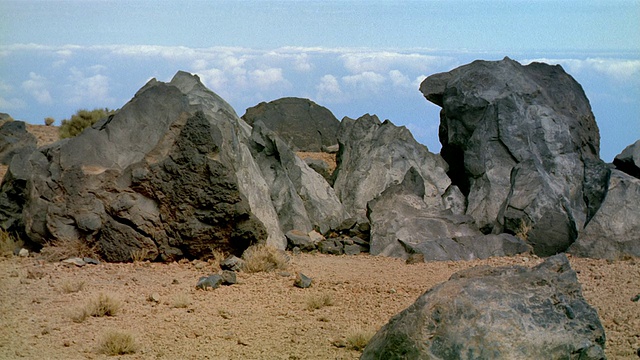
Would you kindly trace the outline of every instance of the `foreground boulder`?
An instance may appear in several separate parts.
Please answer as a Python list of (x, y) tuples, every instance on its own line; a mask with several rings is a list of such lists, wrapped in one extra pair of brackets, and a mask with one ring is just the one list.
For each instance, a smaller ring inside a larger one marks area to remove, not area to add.
[(114, 114), (100, 121), (77, 137), (61, 141), (28, 154), (17, 154), (12, 162), (0, 192), (0, 223), (4, 229), (17, 231), (36, 244), (80, 238), (97, 247), (106, 261), (129, 261), (132, 257), (169, 260), (179, 257), (205, 257), (217, 250), (239, 255), (251, 244), (265, 240), (272, 245), (283, 249), (287, 243), (280, 229), (276, 213), (269, 199), (269, 190), (247, 145), (250, 129), (226, 102), (202, 85), (198, 77), (179, 71), (169, 84), (153, 79), (137, 92), (134, 98)]
[(251, 126), (260, 121), (269, 129), (273, 131), (294, 151), (318, 152), (337, 144), (337, 134), (340, 123), (328, 109), (307, 99), (289, 97), (272, 101), (268, 103), (263, 102), (248, 109), (242, 118)]
[(371, 340), (364, 350), (360, 359), (604, 359), (605, 333), (597, 313), (583, 298), (576, 274), (571, 268), (566, 256), (561, 254), (549, 258), (541, 264), (531, 269), (518, 266), (495, 268), (484, 266), (461, 271), (453, 275), (450, 280), (427, 291), (405, 310), (392, 318)]
[(614, 158), (613, 163), (617, 169), (637, 178), (640, 178), (640, 140), (639, 140), (632, 144), (627, 147), (619, 154)]
[(8, 165), (15, 154), (19, 152), (30, 152), (36, 149), (37, 143), (37, 138), (27, 131), (25, 122), (21, 121), (8, 121), (0, 126), (0, 164)]
[(610, 168), (599, 159), (599, 132), (588, 101), (581, 86), (559, 66), (536, 63), (524, 66), (506, 57), (503, 61), (476, 61), (448, 72), (429, 76), (421, 85), (420, 90), (428, 100), (442, 107), (440, 128), (441, 154), (450, 166), (448, 173), (452, 181), (467, 197), (466, 213), (474, 218), (483, 233), (517, 233), (523, 229), (528, 229), (527, 237), (537, 254), (546, 256), (565, 251), (576, 239), (578, 232), (597, 212), (606, 193)]

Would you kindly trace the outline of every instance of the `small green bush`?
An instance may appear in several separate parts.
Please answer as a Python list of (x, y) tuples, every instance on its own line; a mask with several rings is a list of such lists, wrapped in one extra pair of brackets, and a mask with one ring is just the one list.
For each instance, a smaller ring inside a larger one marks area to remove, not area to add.
[(51, 126), (55, 121), (55, 119), (51, 117), (46, 117), (44, 120), (45, 125), (47, 126)]
[(113, 110), (98, 108), (90, 111), (85, 109), (78, 110), (75, 114), (71, 116), (71, 119), (66, 119), (62, 120), (59, 132), (61, 138), (68, 138), (76, 136), (82, 132), (86, 128), (91, 126), (101, 119), (113, 114)]

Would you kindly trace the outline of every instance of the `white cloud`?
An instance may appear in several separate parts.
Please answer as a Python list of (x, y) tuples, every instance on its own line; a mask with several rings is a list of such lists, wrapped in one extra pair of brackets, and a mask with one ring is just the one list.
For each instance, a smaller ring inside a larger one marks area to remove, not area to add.
[(268, 69), (258, 69), (254, 70), (249, 73), (252, 82), (258, 89), (265, 90), (274, 87), (278, 85), (282, 85), (287, 86), (289, 83), (284, 79), (282, 69), (278, 68), (270, 68)]
[[(67, 100), (68, 103), (75, 104), (89, 104), (94, 105), (105, 106), (115, 101), (109, 95), (109, 79), (107, 76), (100, 74), (96, 74), (92, 76), (87, 76), (78, 68), (73, 67), (69, 70), (71, 74), (68, 78), (69, 82), (68, 86), (70, 90), (70, 96)], [(94, 66), (89, 69), (95, 72), (100, 70), (103, 69), (99, 66)]]
[(352, 73), (360, 73), (369, 71), (382, 73), (390, 71), (391, 69), (404, 68), (414, 71), (428, 72), (435, 67), (450, 63), (453, 63), (454, 59), (447, 56), (437, 56), (413, 53), (407, 54), (396, 52), (381, 52), (365, 51), (363, 52), (347, 52), (341, 55), (345, 68)]
[(411, 81), (408, 76), (404, 75), (401, 71), (397, 70), (392, 70), (390, 71), (389, 72), (389, 78), (391, 82), (394, 87), (411, 87)]
[(24, 81), (21, 86), (23, 90), (30, 94), (38, 103), (48, 105), (54, 103), (48, 89), (47, 88), (47, 81), (44, 77), (37, 74), (33, 72), (30, 72), (29, 79)]
[(344, 101), (344, 95), (342, 91), (338, 80), (335, 76), (331, 75), (325, 75), (320, 79), (320, 83), (316, 87), (317, 93), (317, 97), (320, 101), (324, 101), (332, 103)]
[(342, 77), (342, 80), (351, 90), (366, 94), (369, 93), (375, 93), (379, 92), (386, 81), (385, 77), (375, 72), (370, 71), (366, 71), (359, 74), (354, 75), (350, 75)]
[(15, 98), (5, 99), (4, 97), (0, 96), (0, 109), (8, 111), (12, 110), (21, 109), (25, 108), (28, 105), (21, 99)]
[(640, 74), (640, 60), (615, 59), (609, 58), (566, 59), (568, 58), (559, 59), (547, 58), (538, 58), (536, 59), (526, 59), (521, 61), (522, 64), (529, 64), (533, 62), (540, 62), (550, 64), (559, 64), (570, 74), (575, 74), (585, 72), (595, 72), (600, 73), (618, 82), (628, 82), (638, 78)]

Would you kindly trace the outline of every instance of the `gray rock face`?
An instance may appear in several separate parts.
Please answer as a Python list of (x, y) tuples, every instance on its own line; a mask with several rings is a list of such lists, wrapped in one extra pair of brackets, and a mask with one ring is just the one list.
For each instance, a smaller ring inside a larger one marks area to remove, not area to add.
[(555, 255), (532, 269), (516, 266), (497, 268), (477, 267), (456, 273), (446, 282), (427, 291), (405, 310), (392, 318), (371, 340), (364, 350), (361, 359), (575, 359), (604, 359), (605, 333), (596, 311), (584, 299), (575, 273), (564, 255)]
[(472, 216), (484, 233), (516, 232), (523, 222), (532, 227), (527, 237), (538, 255), (549, 255), (564, 251), (576, 239), (578, 230), (584, 226), (597, 211), (606, 192), (608, 168), (599, 158), (599, 132), (588, 101), (580, 85), (560, 67), (537, 63), (525, 66), (506, 58), (501, 61), (476, 61), (446, 73), (433, 75), (422, 83), (420, 89), (427, 99), (442, 107), (440, 129), (441, 155), (450, 165), (449, 176), (467, 197), (466, 214)]
[(411, 254), (420, 253), (424, 255), (424, 260), (469, 260), (494, 256), (504, 256), (531, 251), (530, 247), (521, 240), (508, 234), (494, 235), (484, 235), (478, 230), (471, 216), (453, 214), (450, 210), (444, 211), (430, 207), (424, 200), (424, 182), (418, 171), (411, 167), (401, 184), (391, 186), (375, 199), (369, 202), (367, 215), (372, 225), (370, 248), (371, 254), (408, 258)]
[(327, 147), (337, 144), (337, 133), (340, 123), (328, 109), (317, 104), (310, 100), (306, 99), (289, 97), (280, 99), (267, 103), (261, 103), (254, 107), (248, 109), (242, 118), (251, 126), (260, 121), (264, 123), (266, 127), (278, 134), (285, 143), (295, 151), (321, 152), (323, 147)]
[(623, 259), (629, 256), (640, 257), (640, 180), (620, 171), (613, 170), (610, 179), (607, 195), (601, 207), (585, 228), (580, 231), (577, 240), (569, 247), (568, 252), (582, 257), (612, 259), (611, 260)]
[(0, 164), (8, 165), (15, 154), (19, 152), (26, 152), (28, 153), (36, 149), (37, 141), (35, 137), (27, 131), (25, 122), (20, 121), (10, 121), (0, 125)]
[(637, 178), (640, 178), (640, 139), (634, 143), (628, 146), (619, 154), (614, 158), (613, 163), (617, 169)]
[(134, 252), (148, 259), (205, 256), (218, 249), (239, 255), (250, 244), (265, 240), (278, 248), (284, 248), (286, 243), (269, 197), (269, 190), (247, 146), (250, 129), (235, 113), (227, 103), (202, 85), (197, 77), (179, 71), (169, 84), (151, 80), (117, 113), (99, 122), (79, 136), (38, 150), (30, 154), (15, 156), (0, 193), (0, 224), (6, 229), (21, 230), (34, 243), (70, 238), (80, 238), (98, 246), (106, 261), (128, 261)]
[(251, 137), (253, 141), (252, 153), (270, 190), (270, 198), (277, 213), (281, 229), (285, 233), (291, 230), (299, 230), (306, 233), (317, 228), (322, 234), (340, 224), (348, 215), (333, 189), (323, 177), (312, 169), (289, 148), (274, 131), (269, 130), (262, 122), (255, 122)]
[(418, 143), (405, 127), (397, 127), (389, 121), (381, 123), (378, 118), (367, 114), (356, 120), (346, 118), (342, 120), (339, 140), (340, 148), (337, 158), (338, 167), (334, 172), (334, 190), (348, 212), (359, 221), (366, 218), (367, 203), (379, 195), (392, 184), (400, 183), (409, 169), (413, 166), (424, 180), (424, 201), (430, 209), (442, 210), (453, 206), (446, 199), (450, 198), (454, 204), (464, 203), (464, 199), (456, 188), (447, 193), (452, 183), (446, 174), (447, 165), (440, 156), (430, 153), (424, 145)]

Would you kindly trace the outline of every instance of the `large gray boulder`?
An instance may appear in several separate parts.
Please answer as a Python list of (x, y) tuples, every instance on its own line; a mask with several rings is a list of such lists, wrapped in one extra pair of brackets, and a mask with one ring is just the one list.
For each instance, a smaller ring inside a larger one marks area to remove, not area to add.
[(27, 131), (25, 122), (21, 121), (8, 121), (1, 125), (0, 126), (0, 164), (8, 165), (15, 154), (19, 152), (30, 152), (36, 149), (37, 145), (37, 141), (36, 137)]
[(152, 80), (139, 90), (132, 100), (113, 115), (100, 121), (77, 137), (56, 143), (27, 155), (14, 157), (0, 192), (0, 223), (3, 228), (20, 231), (31, 241), (39, 244), (78, 237), (98, 246), (106, 261), (128, 261), (134, 254), (147, 258), (205, 257), (217, 249), (239, 255), (251, 243), (265, 241), (284, 250), (286, 241), (279, 227), (277, 215), (269, 198), (269, 189), (252, 157), (248, 145), (251, 128), (239, 118), (226, 102), (202, 85), (198, 77), (179, 71), (169, 84)]
[(451, 276), (450, 280), (427, 291), (413, 304), (390, 320), (371, 340), (364, 350), (361, 359), (506, 359), (604, 359), (605, 333), (597, 313), (583, 298), (576, 274), (571, 268), (566, 256), (560, 254), (549, 258), (541, 264), (531, 269), (519, 266), (495, 268), (484, 266), (461, 271)]
[(577, 240), (569, 247), (568, 252), (579, 256), (593, 258), (601, 258), (615, 260), (624, 259), (630, 256), (640, 257), (640, 179), (614, 169), (611, 175), (607, 194), (601, 207), (585, 228), (580, 230)]
[(433, 213), (450, 208), (464, 209), (464, 198), (456, 186), (451, 186), (451, 182), (446, 173), (447, 165), (440, 156), (429, 152), (426, 146), (419, 144), (405, 127), (398, 127), (389, 121), (382, 122), (374, 115), (367, 114), (356, 120), (344, 118), (341, 123), (339, 143), (340, 147), (337, 157), (337, 167), (333, 174), (335, 192), (347, 211), (360, 222), (366, 218), (367, 204), (390, 186), (402, 182), (409, 169), (413, 167), (424, 181), (423, 202)]
[(637, 178), (640, 178), (640, 139), (634, 143), (628, 146), (619, 154), (614, 158), (613, 163), (617, 169)]
[(605, 195), (609, 169), (599, 158), (599, 132), (588, 101), (581, 86), (559, 66), (536, 63), (524, 66), (506, 57), (503, 61), (476, 61), (448, 72), (429, 76), (421, 85), (420, 90), (428, 100), (442, 107), (440, 129), (441, 155), (449, 164), (449, 176), (467, 197), (467, 214), (473, 217), (484, 233), (518, 232), (522, 229), (529, 229), (527, 238), (538, 255), (551, 255), (565, 250), (574, 242), (578, 233), (597, 211)]
[(320, 152), (323, 148), (337, 144), (337, 133), (340, 123), (328, 109), (319, 105), (308, 99), (288, 97), (272, 101), (268, 103), (263, 102), (246, 110), (242, 118), (251, 126), (258, 122), (263, 122), (265, 126), (275, 132), (294, 151)]
[(325, 178), (309, 167), (306, 162), (297, 156), (277, 134), (269, 129), (261, 122), (254, 123), (251, 138), (253, 142), (252, 147), (252, 153), (270, 190), (270, 198), (277, 213), (281, 230), (286, 233), (292, 229), (307, 232), (316, 229), (322, 234), (336, 227), (349, 216), (334, 191)]
[(430, 207), (424, 200), (424, 180), (415, 168), (410, 168), (401, 184), (389, 186), (380, 196), (369, 202), (367, 215), (371, 225), (370, 254), (407, 258), (412, 254), (423, 254), (425, 261), (438, 260), (469, 260), (494, 256), (507, 256), (530, 251), (530, 247), (520, 239), (508, 234), (494, 235), (484, 235), (477, 228), (472, 218), (467, 215), (457, 215), (448, 210)]

